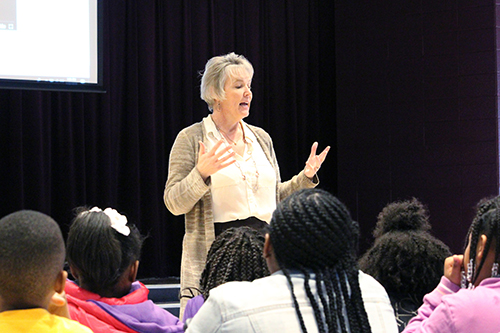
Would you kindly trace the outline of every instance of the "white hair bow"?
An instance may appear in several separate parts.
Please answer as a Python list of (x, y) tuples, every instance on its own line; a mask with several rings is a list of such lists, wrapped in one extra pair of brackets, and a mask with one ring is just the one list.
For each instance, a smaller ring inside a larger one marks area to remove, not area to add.
[(98, 207), (94, 207), (88, 211), (90, 212), (104, 212), (109, 218), (111, 223), (111, 227), (121, 234), (127, 237), (130, 233), (130, 229), (127, 225), (128, 220), (127, 220), (126, 216), (123, 215), (119, 213), (114, 209), (110, 208), (107, 208), (103, 211)]

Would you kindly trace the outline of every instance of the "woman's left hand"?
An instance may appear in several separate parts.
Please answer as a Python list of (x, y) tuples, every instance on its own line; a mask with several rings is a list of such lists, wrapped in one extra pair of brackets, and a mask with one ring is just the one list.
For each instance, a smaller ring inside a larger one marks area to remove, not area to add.
[(311, 148), (311, 152), (306, 163), (306, 165), (304, 171), (305, 175), (309, 178), (313, 178), (314, 176), (320, 168), (328, 153), (330, 149), (330, 146), (326, 147), (319, 155), (316, 155), (318, 144), (317, 142), (314, 142)]

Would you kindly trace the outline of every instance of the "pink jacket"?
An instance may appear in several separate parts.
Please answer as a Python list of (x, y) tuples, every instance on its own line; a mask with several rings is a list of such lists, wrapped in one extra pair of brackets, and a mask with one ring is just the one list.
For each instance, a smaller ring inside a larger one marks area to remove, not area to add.
[(130, 333), (156, 333), (160, 332), (164, 333), (183, 332), (183, 323), (176, 317), (167, 311), (155, 305), (152, 301), (148, 300), (149, 291), (141, 282), (134, 282), (131, 289), (130, 293), (121, 298), (105, 298), (81, 288), (72, 281), (67, 281), (65, 290), (71, 319), (75, 320), (90, 328), (96, 333), (106, 332), (115, 333), (121, 333), (125, 332)]
[(500, 278), (488, 278), (482, 281), (479, 286), (472, 290), (462, 289), (443, 276), (440, 283), (435, 290), (425, 296), (423, 305), (418, 309), (418, 315), (411, 320), (403, 333), (419, 332), (482, 333), (496, 333), (500, 332), (500, 321), (499, 317), (500, 309)]

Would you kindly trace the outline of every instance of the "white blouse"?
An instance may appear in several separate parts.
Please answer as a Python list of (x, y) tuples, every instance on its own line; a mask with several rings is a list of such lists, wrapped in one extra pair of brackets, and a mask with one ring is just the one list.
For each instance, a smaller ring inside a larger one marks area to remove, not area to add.
[[(273, 212), (276, 207), (276, 174), (271, 164), (265, 155), (254, 134), (242, 120), (242, 126), (247, 144), (243, 156), (235, 154), (236, 162), (223, 169), (211, 175), (211, 187), (214, 222), (226, 222), (253, 216), (269, 223)], [(206, 147), (208, 151), (223, 137), (216, 127), (210, 115), (202, 119), (207, 135)], [(226, 145), (230, 144), (224, 139)]]

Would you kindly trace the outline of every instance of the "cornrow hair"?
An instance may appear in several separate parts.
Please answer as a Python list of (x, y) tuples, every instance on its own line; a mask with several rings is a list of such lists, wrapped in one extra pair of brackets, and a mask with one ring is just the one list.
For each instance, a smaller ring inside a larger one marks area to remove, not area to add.
[[(281, 202), (273, 214), (270, 226), (270, 238), (276, 258), (291, 288), (292, 298), (300, 325), (303, 332), (307, 331), (293, 288), (290, 270), (299, 270), (304, 276), (304, 287), (308, 298), (313, 310), (319, 332), (371, 332), (359, 285), (359, 274), (356, 259), (356, 250), (359, 233), (357, 223), (353, 221), (347, 208), (335, 197), (328, 192), (317, 189), (305, 189), (294, 193)], [(319, 302), (312, 292), (310, 284), (311, 278), (316, 281)], [(347, 314), (345, 319), (343, 312), (344, 307)]]
[(474, 285), (477, 280), (479, 273), (484, 265), (486, 259), (486, 255), (482, 256), (481, 262), (477, 263), (477, 255), (476, 257), (478, 241), (481, 235), (485, 235), (487, 239), (483, 252), (488, 254), (493, 239), (496, 239), (495, 256), (495, 262), (499, 263), (500, 245), (500, 217), (500, 196), (489, 199), (483, 199), (478, 203), (476, 216), (475, 216), (467, 234), (464, 247), (464, 253), (466, 248), (470, 241), (469, 254), (470, 252), (470, 259), (473, 259), (475, 264), (472, 267), (472, 279), (470, 283)]
[(200, 286), (201, 292), (205, 300), (209, 298), (210, 290), (226, 282), (233, 281), (251, 281), (269, 275), (269, 270), (266, 262), (263, 256), (264, 238), (263, 234), (249, 227), (240, 227), (236, 228), (229, 228), (215, 238), (208, 253), (206, 264), (200, 279)]

